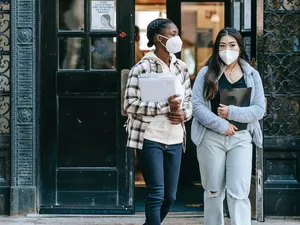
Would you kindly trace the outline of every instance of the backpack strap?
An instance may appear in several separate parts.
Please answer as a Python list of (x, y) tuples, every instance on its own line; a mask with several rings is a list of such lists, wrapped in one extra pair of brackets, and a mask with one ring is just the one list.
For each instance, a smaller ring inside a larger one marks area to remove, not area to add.
[(130, 71), (129, 69), (124, 69), (122, 70), (121, 71), (121, 115), (123, 116), (127, 116), (127, 114), (124, 109), (124, 100), (125, 92), (127, 84), (128, 78)]
[[(179, 69), (184, 77), (184, 74), (183, 73), (185, 68), (187, 68), (186, 64), (182, 61), (178, 59), (175, 61), (178, 63)], [(184, 78), (182, 83), (181, 81), (181, 84), (184, 85)]]

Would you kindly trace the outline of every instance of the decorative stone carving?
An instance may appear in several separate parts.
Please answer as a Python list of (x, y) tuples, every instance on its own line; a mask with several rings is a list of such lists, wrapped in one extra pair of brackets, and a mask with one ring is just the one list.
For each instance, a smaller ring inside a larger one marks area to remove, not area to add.
[(11, 71), (11, 83), (13, 84), (11, 88), (11, 119), (12, 167), (11, 171), (12, 175), (11, 185), (10, 214), (13, 215), (33, 213), (36, 212), (36, 134), (36, 82), (36, 14), (36, 0), (11, 0), (11, 18), (15, 18), (11, 22), (11, 56), (13, 65)]
[[(14, 4), (12, 4), (11, 15), (14, 19), (11, 24), (12, 32), (12, 48), (13, 68), (11, 72), (12, 82), (14, 84), (12, 88), (12, 119), (12, 140), (13, 150), (12, 154), (13, 162), (12, 174), (13, 180), (11, 185), (15, 188), (19, 188), (22, 186), (34, 187), (36, 182), (35, 180), (36, 136), (35, 117), (36, 105), (35, 107), (36, 83), (36, 33), (36, 0), (14, 0)], [(24, 170), (24, 165), (31, 170)], [(27, 157), (22, 157), (25, 153)]]
[(29, 109), (23, 108), (25, 109), (20, 109), (18, 113), (18, 121), (21, 122), (25, 123), (32, 122), (32, 111)]
[(27, 42), (31, 42), (32, 38), (32, 33), (31, 29), (30, 29), (22, 28), (24, 29), (19, 29), (18, 32), (18, 41), (21, 42), (25, 43)]

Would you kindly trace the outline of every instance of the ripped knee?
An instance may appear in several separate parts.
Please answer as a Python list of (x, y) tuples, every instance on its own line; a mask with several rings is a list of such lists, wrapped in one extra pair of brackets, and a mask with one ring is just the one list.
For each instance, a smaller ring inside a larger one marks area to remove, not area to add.
[(214, 198), (219, 197), (219, 192), (217, 191), (208, 191), (208, 195), (209, 197)]

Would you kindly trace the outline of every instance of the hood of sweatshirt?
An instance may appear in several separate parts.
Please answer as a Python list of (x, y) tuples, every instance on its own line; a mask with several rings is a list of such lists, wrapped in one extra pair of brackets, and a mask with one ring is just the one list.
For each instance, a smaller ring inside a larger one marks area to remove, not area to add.
[[(154, 50), (152, 50), (146, 54), (142, 59), (146, 59), (151, 61), (155, 61), (160, 64), (163, 68), (166, 67), (168, 68), (168, 66), (159, 58), (155, 55)], [(170, 65), (176, 63), (177, 59), (175, 55), (170, 53), (169, 55), (170, 57)]]

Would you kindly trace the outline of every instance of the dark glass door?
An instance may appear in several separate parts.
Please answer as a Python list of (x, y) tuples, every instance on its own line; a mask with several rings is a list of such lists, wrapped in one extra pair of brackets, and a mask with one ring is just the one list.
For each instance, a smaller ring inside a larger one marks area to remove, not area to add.
[(120, 115), (120, 71), (125, 68), (130, 68), (133, 62), (133, 19), (134, 1), (102, 0), (61, 0), (51, 1), (45, 0), (40, 3), (41, 21), (40, 58), (41, 62), (40, 75), (40, 178), (40, 213), (133, 213), (132, 192), (133, 188), (132, 167), (132, 155), (128, 154), (125, 148), (125, 131), (123, 127), (124, 120)]

